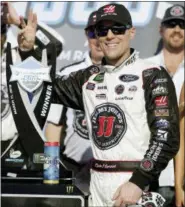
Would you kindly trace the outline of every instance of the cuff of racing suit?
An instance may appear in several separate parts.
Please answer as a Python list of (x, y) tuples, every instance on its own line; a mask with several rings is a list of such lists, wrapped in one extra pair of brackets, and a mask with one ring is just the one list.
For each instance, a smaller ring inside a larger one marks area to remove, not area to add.
[(146, 187), (150, 184), (151, 180), (152, 179), (142, 173), (139, 171), (137, 170), (133, 172), (132, 176), (129, 181), (135, 184), (140, 188), (143, 190), (145, 190)]
[(24, 60), (29, 57), (32, 56), (33, 56), (34, 52), (34, 47), (32, 50), (26, 51), (23, 50), (19, 48), (18, 50), (20, 55), (22, 59), (23, 60)]

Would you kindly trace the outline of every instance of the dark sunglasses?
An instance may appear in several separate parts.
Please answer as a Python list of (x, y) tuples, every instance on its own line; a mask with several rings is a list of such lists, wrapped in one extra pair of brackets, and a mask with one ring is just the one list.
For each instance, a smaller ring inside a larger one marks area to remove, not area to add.
[(125, 34), (126, 30), (131, 28), (131, 26), (129, 25), (125, 25), (119, 26), (115, 25), (110, 27), (101, 26), (97, 27), (96, 30), (96, 34), (98, 37), (102, 37), (107, 36), (109, 30), (111, 30), (114, 35), (118, 35)]
[(173, 28), (177, 26), (178, 25), (181, 29), (185, 29), (185, 21), (181, 20), (170, 20), (172, 21), (167, 21), (162, 24), (167, 28)]
[(93, 39), (95, 39), (96, 38), (95, 29), (88, 29), (90, 30), (86, 30), (86, 35), (87, 33), (88, 38)]

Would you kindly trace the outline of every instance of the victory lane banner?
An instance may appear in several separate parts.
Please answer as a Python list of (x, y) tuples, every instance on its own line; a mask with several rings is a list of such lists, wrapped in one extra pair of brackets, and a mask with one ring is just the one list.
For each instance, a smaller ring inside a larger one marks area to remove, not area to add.
[(33, 57), (29, 57), (23, 61), (18, 61), (14, 64), (12, 60), (11, 45), (12, 44), (8, 43), (7, 48), (6, 72), (7, 80), (7, 85), (9, 98), (9, 102), (11, 107), (13, 118), (18, 131), (20, 140), (26, 152), (32, 161), (34, 153), (43, 153), (44, 149), (44, 143), (45, 139), (42, 131), (46, 121), (50, 106), (52, 98), (52, 93), (53, 89), (52, 82), (55, 76), (56, 66), (56, 50), (54, 44), (51, 44), (47, 47), (51, 47), (51, 53), (50, 64), (52, 65), (47, 65), (47, 55), (48, 49), (43, 51), (42, 58), (42, 63), (37, 60)]

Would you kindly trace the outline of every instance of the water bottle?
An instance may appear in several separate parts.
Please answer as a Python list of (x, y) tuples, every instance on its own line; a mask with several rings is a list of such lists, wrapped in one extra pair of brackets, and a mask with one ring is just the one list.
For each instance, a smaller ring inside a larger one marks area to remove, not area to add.
[(59, 142), (45, 142), (44, 147), (44, 153), (45, 157), (44, 164), (44, 178), (43, 183), (46, 184), (59, 184), (59, 158), (60, 146)]

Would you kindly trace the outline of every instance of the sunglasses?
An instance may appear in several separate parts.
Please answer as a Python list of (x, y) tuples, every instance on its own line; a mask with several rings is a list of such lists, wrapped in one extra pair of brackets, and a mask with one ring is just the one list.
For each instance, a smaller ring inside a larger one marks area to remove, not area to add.
[(110, 27), (101, 26), (97, 27), (96, 30), (96, 35), (99, 37), (103, 37), (107, 36), (109, 30), (111, 30), (114, 35), (121, 35), (125, 34), (126, 30), (131, 28), (131, 26), (129, 25), (123, 25), (119, 26), (115, 25)]
[(95, 39), (96, 38), (95, 29), (88, 29), (87, 31), (86, 29), (86, 33), (89, 39)]
[(178, 25), (181, 29), (185, 29), (185, 21), (182, 20), (178, 21), (180, 20), (175, 20), (171, 21), (167, 21), (162, 24), (167, 28), (173, 28), (177, 26)]

